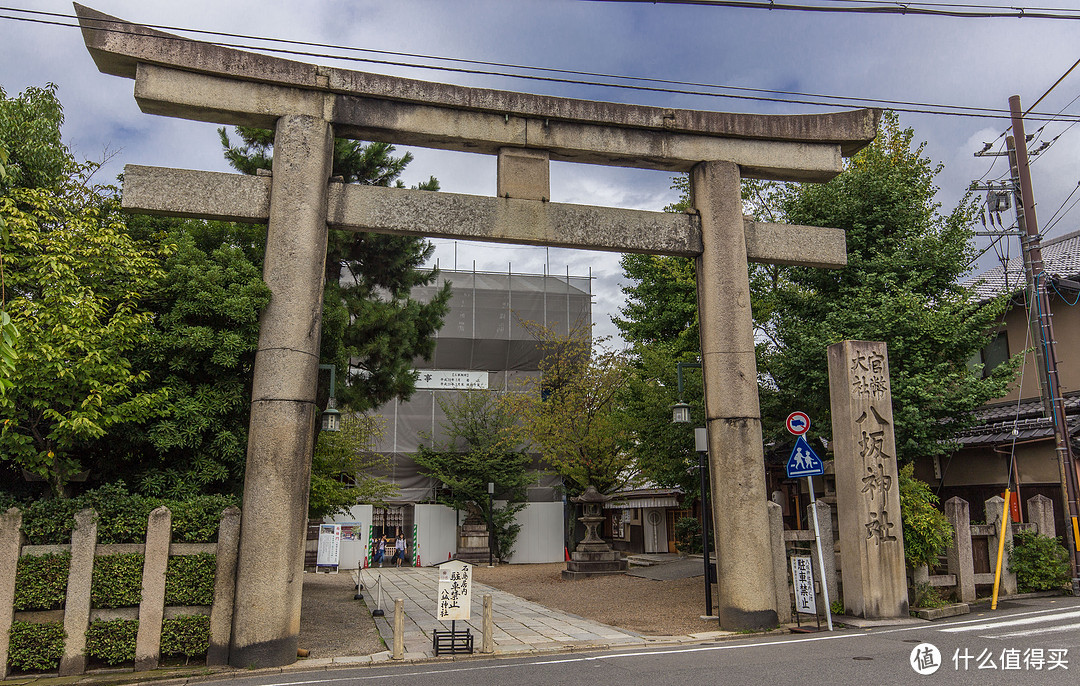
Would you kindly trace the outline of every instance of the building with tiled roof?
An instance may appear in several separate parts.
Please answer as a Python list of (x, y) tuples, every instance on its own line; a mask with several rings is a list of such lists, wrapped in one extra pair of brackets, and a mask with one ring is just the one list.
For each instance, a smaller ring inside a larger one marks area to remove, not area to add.
[[(1025, 302), (1026, 282), (1021, 254), (967, 281), (984, 300), (1006, 293), (1013, 298), (995, 339), (971, 363), (982, 366), (984, 373), (1018, 353), (1026, 351), (1021, 372), (1008, 395), (977, 410), (975, 423), (955, 436), (960, 449), (931, 463), (917, 463), (917, 475), (935, 488), (942, 502), (956, 495), (970, 502), (972, 519), (984, 519), (983, 501), (1002, 492), (1009, 481), (1019, 491), (1020, 508), (1012, 514), (1026, 520), (1026, 501), (1038, 493), (1053, 500), (1059, 535), (1064, 531), (1063, 503), (1055, 438), (1050, 419), (1044, 414), (1033, 342), (1028, 330)], [(1065, 403), (1069, 433), (1075, 453), (1080, 455), (1080, 307), (1074, 282), (1080, 277), (1080, 230), (1042, 242), (1042, 253), (1049, 286), (1052, 321), (1057, 348), (1059, 379)]]

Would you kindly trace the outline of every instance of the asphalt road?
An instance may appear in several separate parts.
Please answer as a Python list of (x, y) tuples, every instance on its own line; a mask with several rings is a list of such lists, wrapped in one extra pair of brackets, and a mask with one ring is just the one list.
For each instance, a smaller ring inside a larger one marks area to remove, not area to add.
[[(1046, 598), (1002, 603), (996, 612), (980, 611), (949, 621), (892, 628), (848, 629), (809, 635), (773, 635), (687, 646), (545, 656), (515, 659), (479, 659), (421, 664), (402, 664), (341, 670), (230, 678), (228, 682), (245, 686), (342, 686), (387, 683), (427, 686), (455, 684), (534, 686), (556, 684), (560, 686), (647, 685), (677, 684), (681, 686), (819, 684), (883, 685), (921, 683), (978, 684), (1080, 684), (1080, 598)], [(928, 651), (923, 644), (932, 644), (939, 652)], [(915, 666), (930, 673), (919, 674)]]

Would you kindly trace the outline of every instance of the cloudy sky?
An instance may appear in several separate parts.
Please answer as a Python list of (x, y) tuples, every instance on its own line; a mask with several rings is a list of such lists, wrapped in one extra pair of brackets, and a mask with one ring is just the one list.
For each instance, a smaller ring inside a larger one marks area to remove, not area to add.
[[(690, 82), (886, 100), (1005, 109), (1014, 93), (1029, 107), (1080, 58), (1080, 21), (984, 19), (768, 11), (668, 4), (550, 0), (206, 1), (164, 2), (88, 0), (91, 7), (135, 22), (432, 56)], [(76, 29), (14, 18), (73, 23), (70, 19), (17, 12), (13, 8), (72, 15), (71, 3), (45, 0), (16, 0), (0, 13), (0, 84), (10, 96), (28, 86), (55, 83), (66, 112), (65, 138), (77, 155), (109, 162), (103, 173), (110, 179), (127, 163), (227, 171), (213, 125), (142, 114), (132, 96), (132, 81), (98, 73)], [(312, 57), (293, 58), (433, 81), (580, 98), (684, 108), (769, 113), (818, 113), (829, 108), (560, 83)], [(565, 273), (594, 275), (597, 334), (614, 333), (609, 317), (621, 303), (618, 255), (438, 241), (435, 255), (442, 267), (505, 271), (511, 262), (515, 271)], [(940, 201), (946, 210), (957, 202), (973, 178), (996, 178), (1008, 170), (1003, 157), (990, 171), (991, 158), (972, 156), (986, 142), (1001, 143), (1007, 120), (903, 113), (901, 123), (914, 128), (930, 157), (946, 165), (938, 180)], [(551, 166), (553, 201), (659, 210), (674, 199), (668, 173), (555, 163)], [(1080, 182), (1080, 128), (1057, 120), (1048, 124), (1036, 144), (1061, 136), (1032, 166), (1040, 223), (1045, 227)], [(445, 191), (491, 195), (495, 188), (495, 158), (414, 148), (415, 160), (403, 178), (410, 185), (435, 174)], [(1037, 108), (1039, 112), (1080, 114), (1080, 67), (1049, 94)], [(1049, 228), (1049, 237), (1075, 230), (1080, 224), (1080, 208)], [(1078, 0), (1031, 0), (1023, 6), (1080, 7)], [(434, 60), (353, 53), (375, 59), (435, 64)], [(837, 5), (836, 0), (797, 0), (806, 4)], [(506, 73), (507, 67), (469, 67)], [(979, 264), (990, 267), (992, 250)], [(1028, 134), (1043, 125), (1032, 121)]]

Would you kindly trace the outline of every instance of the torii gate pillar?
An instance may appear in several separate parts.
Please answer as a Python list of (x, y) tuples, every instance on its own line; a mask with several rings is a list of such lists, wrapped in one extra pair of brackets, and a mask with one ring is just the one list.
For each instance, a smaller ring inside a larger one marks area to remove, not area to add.
[(259, 341), (255, 359), (239, 552), (230, 658), (232, 666), (288, 664), (295, 660), (300, 626), (301, 596), (311, 459), (311, 444), (316, 422), (316, 399), (327, 232), (326, 214), (333, 139), (330, 125), (319, 117), (292, 115), (280, 117), (276, 123), (268, 227), (263, 279), (273, 294), (261, 317)]
[(696, 262), (700, 339), (704, 381), (717, 566), (719, 625), (752, 629), (774, 628), (777, 624), (776, 595), (768, 513), (753, 327), (738, 165), (730, 162), (703, 162), (691, 171), (691, 201), (701, 219), (702, 251)]

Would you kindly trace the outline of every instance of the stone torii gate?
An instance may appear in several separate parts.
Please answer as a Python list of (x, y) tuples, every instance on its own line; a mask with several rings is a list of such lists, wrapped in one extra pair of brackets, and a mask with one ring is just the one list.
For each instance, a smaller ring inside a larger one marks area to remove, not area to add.
[[(842, 171), (842, 160), (868, 144), (876, 134), (877, 110), (801, 116), (765, 116), (633, 106), (447, 85), (307, 64), (208, 44), (152, 30), (76, 5), (86, 45), (101, 72), (134, 79), (134, 97), (144, 112), (223, 124), (257, 126), (275, 130), (273, 173), (269, 177), (130, 166), (125, 169), (123, 205), (132, 212), (268, 223), (264, 278), (273, 295), (262, 317), (254, 374), (234, 615), (229, 662), (235, 666), (288, 664), (295, 660), (299, 627), (304, 538), (315, 405), (327, 228), (605, 250), (696, 257), (701, 338), (718, 558), (720, 624), (726, 629), (759, 629), (777, 624), (775, 584), (769, 531), (747, 261), (834, 268), (847, 264), (842, 230), (754, 222), (741, 215), (740, 177), (824, 182)], [(498, 155), (497, 198), (342, 184), (329, 179), (334, 136)], [(549, 203), (549, 160), (553, 160), (690, 172), (693, 214), (674, 214)]]

